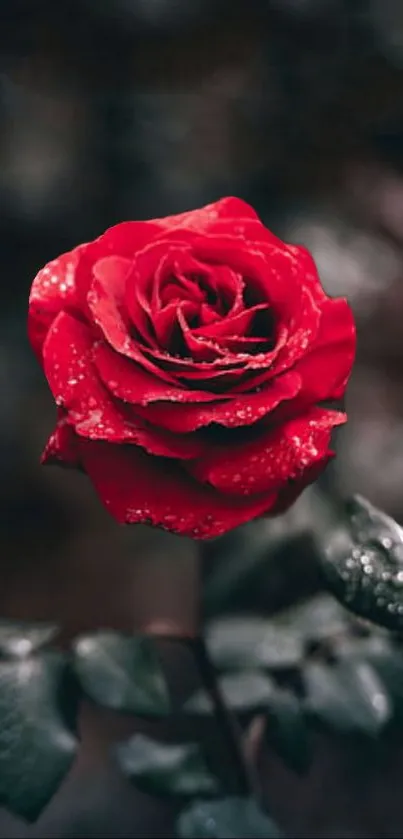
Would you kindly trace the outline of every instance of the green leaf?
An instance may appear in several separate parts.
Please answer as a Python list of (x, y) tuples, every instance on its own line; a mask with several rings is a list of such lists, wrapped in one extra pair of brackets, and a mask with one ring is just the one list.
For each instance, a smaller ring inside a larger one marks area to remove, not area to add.
[(375, 670), (389, 694), (394, 706), (395, 711), (402, 715), (403, 711), (403, 651), (401, 646), (391, 644), (388, 637), (375, 634), (367, 638), (349, 639), (338, 649), (338, 655), (345, 659), (355, 662), (358, 660), (365, 661)]
[(401, 632), (403, 628), (403, 529), (391, 518), (374, 507), (366, 499), (356, 496), (346, 504), (346, 520), (338, 525), (322, 543), (321, 562), (329, 589), (344, 605), (359, 616), (392, 630)]
[(349, 615), (331, 595), (321, 594), (308, 600), (300, 605), (289, 609), (276, 618), (277, 630), (281, 632), (281, 627), (288, 628), (292, 625), (294, 633), (300, 637), (301, 642), (317, 642), (332, 638), (339, 633), (345, 632), (351, 620)]
[[(239, 672), (227, 674), (219, 680), (219, 685), (226, 704), (238, 713), (248, 713), (266, 710), (276, 688), (274, 683), (269, 676), (258, 671), (247, 670)], [(211, 700), (204, 690), (199, 690), (185, 703), (184, 710), (191, 713), (202, 714), (213, 714), (213, 709)]]
[(62, 693), (65, 663), (62, 653), (49, 652), (34, 658), (25, 658), (19, 661), (0, 661), (0, 800), (11, 811), (29, 820), (35, 820), (57, 789), (71, 765), (77, 749), (77, 741), (65, 724), (63, 715), (58, 705), (58, 700)]
[(50, 624), (25, 623), (2, 620), (0, 623), (0, 655), (13, 658), (26, 658), (33, 654), (55, 638), (59, 631), (58, 625)]
[(258, 667), (271, 669), (296, 667), (300, 662), (303, 656), (302, 642), (291, 626), (277, 625), (274, 621), (258, 618), (252, 616), (248, 617), (240, 616), (218, 620), (209, 626), (206, 639), (210, 654), (216, 667), (221, 670), (252, 669)]
[(215, 801), (196, 801), (183, 811), (179, 817), (176, 828), (179, 839), (246, 839), (281, 839), (281, 834), (277, 826), (268, 815), (262, 811), (252, 799), (233, 797), (229, 797)]
[(142, 734), (137, 734), (128, 741), (120, 744), (116, 748), (118, 762), (123, 773), (138, 785), (142, 789), (150, 794), (163, 795), (194, 796), (206, 796), (218, 794), (220, 788), (218, 780), (208, 770), (200, 747), (196, 743), (174, 744), (166, 744), (158, 742)]
[(316, 662), (308, 662), (305, 668), (304, 674), (307, 693), (306, 704), (307, 711), (330, 727), (346, 732), (359, 732), (368, 736), (377, 736), (382, 728), (390, 719), (392, 711), (391, 704), (387, 693), (375, 670), (367, 663), (363, 661), (352, 662), (342, 661), (328, 667)]
[(212, 569), (204, 583), (203, 600), (203, 614), (207, 617), (212, 617), (228, 609), (233, 612), (237, 605), (245, 603), (245, 596), (253, 603), (256, 599), (256, 593), (266, 586), (270, 589), (270, 578), (274, 579), (275, 587), (279, 585), (278, 570), (293, 566), (296, 558), (316, 558), (318, 553), (317, 538), (332, 525), (334, 517), (333, 505), (316, 484), (308, 488), (298, 500), (286, 513), (275, 518), (255, 520), (216, 540), (209, 547), (209, 553), (213, 555)]
[(269, 702), (265, 735), (265, 740), (269, 747), (275, 751), (289, 768), (301, 774), (307, 771), (310, 765), (312, 757), (312, 746), (306, 718), (300, 700), (289, 691), (277, 689)]
[(145, 636), (126, 637), (111, 631), (106, 631), (80, 637), (74, 645), (74, 666), (83, 689), (92, 700), (103, 706), (120, 711), (148, 716), (164, 716), (170, 712), (170, 700), (164, 675), (152, 639)]

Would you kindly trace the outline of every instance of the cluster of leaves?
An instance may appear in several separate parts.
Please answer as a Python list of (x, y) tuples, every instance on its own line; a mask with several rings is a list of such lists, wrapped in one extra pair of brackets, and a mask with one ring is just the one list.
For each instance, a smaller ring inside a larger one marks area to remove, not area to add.
[[(317, 725), (341, 733), (369, 738), (373, 743), (403, 715), (403, 650), (400, 632), (403, 625), (403, 528), (363, 498), (357, 497), (338, 507), (315, 490), (287, 515), (273, 523), (263, 521), (244, 531), (245, 539), (235, 545), (229, 536), (219, 565), (207, 579), (205, 594), (208, 641), (213, 660), (221, 673), (221, 686), (228, 704), (247, 722), (257, 714), (265, 717), (265, 743), (279, 754), (291, 769), (301, 773), (309, 766), (312, 750), (312, 732)], [(277, 587), (278, 568), (284, 568), (286, 590), (294, 583), (289, 570), (299, 568), (312, 580), (331, 590), (331, 594), (318, 593), (301, 604), (277, 611), (270, 618), (244, 612), (248, 607), (247, 592), (251, 592), (251, 604), (256, 598), (256, 591)], [(200, 693), (189, 700), (188, 707), (193, 713), (206, 714), (210, 712), (207, 698)], [(244, 611), (224, 618), (217, 615), (232, 602), (238, 602)]]
[(2, 622), (0, 626), (0, 801), (13, 812), (29, 820), (35, 820), (58, 787), (71, 766), (78, 749), (77, 723), (80, 698), (85, 695), (104, 706), (134, 713), (163, 714), (169, 709), (168, 693), (153, 646), (148, 638), (125, 638), (109, 631), (79, 638), (68, 653), (51, 646), (57, 640), (58, 626)]
[[(232, 541), (220, 541), (223, 560), (207, 581), (205, 593), (207, 649), (218, 674), (221, 691), (227, 706), (246, 728), (258, 715), (262, 721), (262, 745), (275, 751), (290, 769), (303, 774), (311, 763), (314, 728), (320, 726), (376, 744), (403, 714), (403, 654), (401, 636), (403, 605), (403, 529), (362, 499), (353, 499), (341, 516), (323, 508), (318, 531), (312, 526), (308, 542), (306, 509), (302, 519), (298, 510), (271, 526), (266, 522), (256, 529), (255, 552), (247, 527), (238, 542), (238, 555), (230, 565), (225, 558)], [(109, 630), (78, 636), (68, 650), (60, 650), (57, 626), (4, 622), (0, 624), (0, 802), (20, 816), (34, 821), (60, 784), (73, 762), (80, 743), (77, 734), (80, 702), (83, 697), (114, 711), (152, 719), (167, 717), (173, 709), (163, 664), (154, 640), (143, 635), (125, 636)], [(267, 838), (280, 836), (278, 828), (251, 798), (232, 796), (212, 770), (199, 742), (163, 743), (139, 733), (114, 748), (114, 756), (123, 774), (144, 791), (177, 799), (180, 813), (176, 829), (180, 838), (261, 836)], [(247, 580), (272, 561), (273, 556), (300, 556), (309, 551), (333, 594), (319, 594), (265, 616), (254, 613), (217, 614), (219, 594), (248, 589)], [(181, 704), (181, 713), (195, 720), (214, 715), (211, 697), (200, 689)], [(314, 522), (318, 522), (318, 506), (315, 502)], [(248, 548), (252, 558), (244, 561)]]
[[(212, 658), (221, 674), (220, 684), (227, 703), (246, 724), (257, 715), (265, 717), (265, 744), (279, 754), (289, 767), (297, 772), (304, 772), (309, 766), (312, 755), (312, 732), (316, 726), (324, 726), (332, 731), (374, 739), (403, 712), (403, 649), (399, 640), (388, 634), (357, 621), (330, 595), (322, 594), (271, 619), (244, 615), (219, 619), (211, 623), (208, 630), (208, 642)], [(187, 711), (199, 715), (209, 715), (212, 711), (208, 696), (199, 691), (187, 702)]]
[[(172, 711), (168, 686), (155, 644), (152, 639), (141, 635), (130, 637), (107, 631), (78, 637), (69, 651), (63, 652), (51, 646), (57, 641), (58, 627), (4, 622), (0, 626), (0, 802), (16, 814), (30, 821), (35, 821), (71, 767), (78, 750), (77, 723), (80, 700), (84, 697), (106, 708), (151, 719), (166, 717)], [(252, 800), (227, 796), (220, 781), (209, 769), (201, 746), (195, 742), (171, 744), (159, 742), (143, 734), (137, 734), (115, 747), (115, 757), (123, 774), (145, 792), (176, 798), (181, 805), (177, 831), (179, 837), (238, 837), (251, 832), (256, 836), (279, 837), (277, 828)]]

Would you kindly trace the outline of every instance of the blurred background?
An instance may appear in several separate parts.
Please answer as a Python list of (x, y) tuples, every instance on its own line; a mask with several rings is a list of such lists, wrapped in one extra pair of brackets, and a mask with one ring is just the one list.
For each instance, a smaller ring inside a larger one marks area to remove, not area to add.
[[(107, 517), (83, 476), (39, 467), (39, 455), (55, 420), (53, 402), (26, 340), (27, 299), (32, 278), (45, 262), (119, 221), (159, 216), (197, 207), (225, 195), (237, 195), (252, 203), (270, 229), (286, 240), (306, 245), (313, 252), (326, 291), (349, 298), (358, 323), (358, 359), (347, 397), (349, 423), (337, 437), (338, 458), (323, 480), (324, 491), (343, 496), (358, 491), (403, 522), (403, 3), (399, 0), (112, 0), (70, 0), (69, 4), (42, 0), (0, 0), (0, 263), (2, 290), (0, 313), (0, 453), (2, 466), (0, 536), (0, 614), (6, 617), (60, 620), (68, 634), (103, 625), (129, 629), (136, 621), (142, 564), (165, 559), (173, 544), (146, 528), (121, 530)], [(352, 796), (333, 743), (321, 750), (313, 777), (291, 783), (276, 766), (269, 768), (284, 823), (291, 790), (293, 836), (402, 837), (403, 811), (398, 780), (403, 761), (396, 752), (386, 773), (376, 780), (376, 803), (368, 815), (367, 794), (374, 782)], [(79, 782), (71, 780), (35, 828), (27, 828), (4, 812), (0, 820), (0, 836), (134, 836), (171, 835), (155, 804), (113, 788), (114, 781), (104, 777), (101, 741), (108, 724), (103, 717), (97, 726), (88, 714), (88, 744)], [(301, 572), (287, 579), (296, 600), (302, 593)], [(83, 784), (87, 784), (85, 819), (77, 825), (77, 812), (83, 810)], [(149, 809), (157, 823), (149, 827)], [(95, 815), (102, 801), (102, 816)]]

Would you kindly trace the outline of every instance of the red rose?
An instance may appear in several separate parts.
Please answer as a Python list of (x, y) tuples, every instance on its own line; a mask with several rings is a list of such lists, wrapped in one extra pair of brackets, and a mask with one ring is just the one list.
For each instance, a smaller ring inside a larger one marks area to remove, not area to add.
[(329, 299), (323, 291), (312, 257), (304, 248), (286, 245), (265, 228), (252, 208), (237, 198), (226, 198), (201, 209), (163, 219), (118, 224), (91, 243), (81, 245), (45, 266), (33, 282), (29, 307), (29, 334), (58, 406), (58, 422), (43, 454), (43, 462), (57, 461), (82, 468), (88, 474), (104, 504), (119, 522), (147, 522), (196, 538), (214, 537), (255, 517), (283, 511), (320, 472), (333, 454), (328, 449), (332, 429), (346, 420), (345, 414), (319, 406), (321, 402), (340, 398), (345, 390), (355, 351), (355, 327), (350, 309), (345, 299)]

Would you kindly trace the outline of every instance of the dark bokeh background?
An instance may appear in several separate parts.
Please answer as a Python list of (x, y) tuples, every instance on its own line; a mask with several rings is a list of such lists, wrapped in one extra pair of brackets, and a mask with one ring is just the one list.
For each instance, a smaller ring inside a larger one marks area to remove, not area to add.
[[(131, 627), (140, 597), (132, 565), (167, 549), (156, 534), (141, 527), (129, 534), (109, 520), (83, 477), (38, 467), (39, 454), (55, 418), (52, 400), (28, 346), (25, 333), (27, 298), (32, 278), (44, 262), (120, 220), (159, 216), (195, 207), (229, 193), (250, 201), (276, 234), (312, 249), (328, 293), (348, 295), (356, 315), (359, 335), (358, 360), (348, 396), (349, 425), (338, 434), (338, 460), (325, 480), (340, 494), (360, 491), (397, 518), (403, 519), (403, 373), (403, 6), (400, 0), (138, 0), (72, 0), (67, 4), (42, 0), (0, 0), (0, 268), (1, 272), (0, 385), (1, 521), (0, 614), (13, 617), (58, 618), (70, 632), (99, 625)], [(101, 733), (108, 722), (88, 716), (88, 744), (79, 783), (71, 779), (39, 826), (28, 830), (5, 814), (0, 836), (107, 836), (165, 835), (164, 818), (155, 807), (103, 774)], [(403, 836), (403, 812), (386, 815), (398, 805), (401, 769), (389, 767), (387, 781), (371, 778), (381, 814), (376, 827), (367, 813), (368, 788), (351, 798), (338, 755), (323, 746), (314, 775), (291, 790), (274, 766), (273, 797), (299, 812), (304, 836)], [(323, 778), (327, 777), (328, 819), (324, 815)], [(102, 802), (102, 828), (90, 819)], [(87, 820), (74, 827), (85, 802)], [(148, 828), (148, 807), (156, 819)]]

